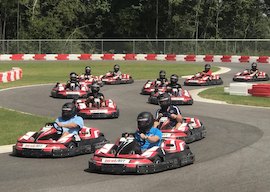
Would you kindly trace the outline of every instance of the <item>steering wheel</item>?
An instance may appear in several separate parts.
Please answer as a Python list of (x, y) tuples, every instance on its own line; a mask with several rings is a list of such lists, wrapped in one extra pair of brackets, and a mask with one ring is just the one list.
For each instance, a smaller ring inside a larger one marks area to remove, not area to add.
[(136, 140), (140, 146), (143, 146), (145, 144), (146, 140), (145, 140), (140, 137), (140, 134), (138, 139), (140, 140), (137, 140), (136, 138)]
[(63, 132), (63, 128), (59, 126), (57, 122), (53, 122), (52, 125), (56, 130), (62, 134)]

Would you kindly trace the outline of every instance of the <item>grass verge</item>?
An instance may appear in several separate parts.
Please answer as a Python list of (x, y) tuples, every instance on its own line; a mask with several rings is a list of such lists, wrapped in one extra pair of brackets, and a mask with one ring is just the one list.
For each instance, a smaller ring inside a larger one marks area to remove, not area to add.
[[(120, 65), (122, 73), (127, 73), (131, 75), (135, 80), (142, 79), (153, 79), (157, 78), (160, 70), (166, 70), (168, 78), (171, 74), (176, 74), (180, 76), (194, 74), (199, 71), (203, 71), (203, 65), (187, 64), (180, 64), (177, 62), (144, 61), (56, 61), (58, 62), (50, 61), (22, 61), (18, 62), (5, 62), (1, 63), (0, 67), (0, 71), (7, 71), (14, 67), (18, 67), (22, 68), (23, 72), (23, 78), (19, 80), (13, 82), (5, 83), (0, 84), (0, 88), (4, 88), (11, 87), (34, 84), (52, 83), (61, 82), (66, 82), (69, 77), (69, 73), (73, 71), (81, 75), (84, 71), (85, 66), (91, 66), (93, 75), (101, 75), (113, 69), (113, 67), (116, 63)], [(219, 69), (216, 67), (212, 67), (214, 72)]]
[(255, 106), (270, 107), (270, 98), (266, 97), (262, 97), (246, 96), (241, 96), (229, 95), (229, 93), (225, 93), (224, 91), (224, 87), (214, 87), (216, 88), (211, 88), (201, 92), (199, 95), (200, 96), (204, 98), (216, 100), (224, 101), (231, 104), (235, 104), (246, 105)]
[(36, 131), (40, 129), (46, 122), (51, 122), (55, 120), (50, 118), (37, 116), (21, 113), (14, 111), (1, 108), (0, 109), (0, 120), (1, 118), (0, 127), (0, 145), (4, 145), (11, 144), (15, 143), (17, 138), (22, 135), (29, 131)]

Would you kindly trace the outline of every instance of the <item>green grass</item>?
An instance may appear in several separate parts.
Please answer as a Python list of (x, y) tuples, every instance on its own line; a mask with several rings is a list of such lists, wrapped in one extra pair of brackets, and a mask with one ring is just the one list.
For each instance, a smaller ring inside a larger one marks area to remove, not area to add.
[[(4, 88), (18, 86), (34, 84), (65, 82), (69, 79), (69, 73), (73, 71), (81, 75), (84, 71), (85, 66), (90, 65), (92, 68), (92, 75), (101, 75), (113, 69), (114, 64), (118, 63), (120, 65), (122, 73), (127, 73), (131, 75), (135, 80), (142, 79), (152, 79), (157, 78), (159, 71), (163, 69), (167, 71), (167, 77), (174, 73), (180, 76), (185, 75), (190, 75), (203, 70), (203, 65), (185, 64), (180, 64), (176, 62), (140, 61), (57, 61), (59, 62), (51, 61), (28, 61), (18, 62), (2, 62), (0, 65), (0, 71), (7, 71), (14, 67), (18, 67), (22, 68), (23, 72), (23, 79), (12, 82), (0, 84), (0, 88)], [(217, 67), (213, 67), (213, 71), (217, 71), (219, 69)]]
[(211, 88), (199, 93), (199, 97), (200, 96), (204, 98), (216, 100), (224, 101), (231, 104), (239, 104), (244, 105), (257, 106), (270, 107), (270, 98), (268, 97), (263, 97), (245, 96), (241, 96), (229, 95), (229, 94), (224, 92), (224, 87), (214, 87), (216, 88)]
[(4, 145), (11, 144), (15, 143), (17, 138), (22, 135), (29, 131), (36, 131), (40, 129), (46, 122), (50, 122), (54, 121), (54, 119), (26, 114), (21, 113), (1, 108), (0, 109), (0, 120), (1, 118), (0, 127), (0, 145)]

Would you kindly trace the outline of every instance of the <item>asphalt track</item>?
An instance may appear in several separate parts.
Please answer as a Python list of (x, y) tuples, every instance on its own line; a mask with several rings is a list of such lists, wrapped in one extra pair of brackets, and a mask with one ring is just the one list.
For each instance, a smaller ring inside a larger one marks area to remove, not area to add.
[[(194, 102), (193, 106), (179, 106), (184, 116), (198, 117), (204, 124), (207, 130), (207, 138), (189, 145), (196, 156), (195, 164), (189, 166), (156, 174), (139, 176), (133, 175), (115, 175), (88, 173), (84, 171), (87, 167), (90, 154), (76, 157), (60, 159), (44, 159), (22, 158), (13, 157), (8, 153), (0, 154), (0, 192), (6, 192), (25, 191), (30, 192), (93, 191), (108, 191), (112, 192), (129, 191), (145, 191), (149, 192), (164, 191), (181, 191), (204, 192), (216, 191), (245, 192), (268, 192), (270, 188), (270, 128), (270, 109), (205, 103), (201, 102)], [(137, 114), (142, 111), (155, 111), (158, 107), (146, 103), (148, 97), (138, 94), (145, 81), (136, 81), (131, 85), (103, 86), (102, 91), (106, 97), (115, 100), (120, 109), (120, 118), (110, 120), (86, 120), (85, 125), (97, 127), (113, 142), (122, 132), (135, 130)], [(59, 116), (61, 105), (68, 100), (54, 99), (48, 96), (53, 85), (43, 85), (13, 89), (0, 92), (0, 106), (39, 115), (54, 117)], [(232, 68), (231, 72), (221, 75), (226, 85), (230, 83), (233, 75), (238, 71), (242, 71), (246, 67), (241, 64), (224, 64), (215, 65)], [(270, 65), (263, 65), (259, 67), (270, 75)], [(186, 87), (189, 91), (199, 87)]]

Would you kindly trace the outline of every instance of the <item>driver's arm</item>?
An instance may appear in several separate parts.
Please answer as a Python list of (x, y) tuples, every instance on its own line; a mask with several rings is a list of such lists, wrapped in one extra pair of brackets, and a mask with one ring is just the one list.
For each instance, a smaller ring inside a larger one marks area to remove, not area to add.
[(84, 123), (82, 118), (78, 116), (73, 120), (75, 121), (67, 123), (62, 122), (58, 122), (56, 121), (60, 127), (70, 128), (71, 129), (80, 127), (81, 129), (84, 125)]
[(142, 139), (147, 140), (151, 143), (153, 143), (158, 142), (161, 138), (161, 137), (157, 135), (147, 136), (145, 134), (141, 133), (140, 136)]

